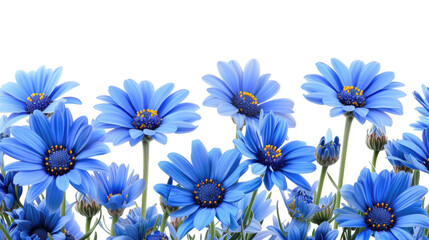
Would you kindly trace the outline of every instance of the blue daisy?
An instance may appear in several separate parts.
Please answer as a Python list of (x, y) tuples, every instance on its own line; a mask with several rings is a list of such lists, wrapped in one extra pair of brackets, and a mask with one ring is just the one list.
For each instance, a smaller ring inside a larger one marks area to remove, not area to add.
[(109, 149), (103, 142), (105, 132), (100, 129), (96, 129), (89, 125), (86, 117), (80, 117), (74, 121), (69, 109), (65, 108), (64, 104), (60, 104), (50, 118), (46, 117), (41, 111), (37, 110), (30, 116), (29, 123), (29, 127), (16, 126), (11, 128), (11, 133), (14, 137), (7, 138), (0, 142), (0, 149), (10, 156), (18, 161), (12, 163), (4, 167), (6, 171), (17, 171), (13, 183), (21, 185), (32, 185), (26, 196), (27, 202), (33, 202), (46, 188), (47, 205), (49, 209), (54, 210), (58, 208), (62, 202), (63, 194), (67, 189), (70, 184), (78, 190), (82, 192), (95, 192), (94, 183), (91, 177), (87, 171), (105, 171), (109, 168), (101, 161), (94, 159), (94, 157), (108, 153)]
[(166, 133), (186, 133), (195, 130), (197, 126), (192, 124), (201, 118), (195, 111), (199, 108), (196, 104), (182, 102), (189, 94), (189, 90), (180, 90), (171, 94), (175, 84), (169, 83), (164, 85), (155, 91), (151, 82), (142, 80), (139, 84), (133, 80), (129, 79), (124, 81), (124, 91), (117, 87), (113, 86), (109, 87), (109, 92), (110, 96), (100, 96), (97, 98), (107, 103), (98, 104), (94, 108), (102, 112), (96, 119), (96, 126), (106, 129), (114, 129), (106, 134), (106, 141), (112, 142), (115, 146), (129, 141), (133, 147), (145, 137), (156, 140), (164, 145), (167, 141)]
[(406, 159), (403, 151), (400, 150), (400, 147), (397, 140), (391, 140), (387, 142), (387, 143), (384, 147), (386, 152), (387, 158), (391, 164), (393, 168), (396, 173), (400, 171), (412, 172), (413, 171), (409, 168), (405, 166), (404, 162), (406, 162)]
[(141, 215), (141, 208), (136, 208), (130, 211), (130, 212), (125, 219), (121, 218), (119, 220), (114, 227), (115, 236), (108, 237), (107, 240), (139, 240), (146, 239), (147, 234), (150, 234), (150, 230), (154, 227), (158, 219), (158, 227), (162, 220), (162, 215), (157, 213), (156, 207), (155, 205), (148, 208), (146, 212), (146, 216), (145, 220)]
[(401, 162), (407, 167), (413, 169), (420, 170), (424, 172), (429, 173), (429, 129), (425, 129), (422, 133), (422, 140), (416, 136), (410, 133), (403, 133), (403, 140), (398, 140), (397, 143), (400, 151), (404, 152), (404, 159), (389, 157), (390, 159), (394, 159), (398, 161), (404, 160)]
[(330, 112), (331, 117), (338, 116), (344, 114), (351, 114), (362, 124), (367, 120), (380, 127), (392, 125), (392, 119), (387, 113), (402, 115), (403, 111), (402, 105), (398, 99), (405, 96), (405, 92), (395, 89), (404, 85), (398, 82), (393, 82), (394, 76), (394, 72), (385, 72), (378, 74), (380, 69), (380, 64), (376, 62), (372, 62), (365, 64), (361, 61), (354, 61), (349, 68), (333, 57), (331, 61), (333, 69), (324, 63), (318, 62), (316, 66), (322, 75), (312, 74), (305, 76), (306, 82), (301, 87), (309, 93), (305, 96), (307, 100), (317, 104), (333, 107)]
[(129, 167), (122, 164), (118, 167), (117, 163), (112, 163), (108, 172), (94, 172), (94, 180), (96, 184), (97, 192), (96, 196), (94, 196), (94, 200), (99, 204), (107, 208), (109, 212), (123, 212), (124, 209), (133, 205), (136, 198), (140, 196), (144, 188), (144, 180), (139, 178), (138, 174), (135, 175), (133, 171), (128, 176)]
[(279, 91), (280, 85), (275, 81), (269, 79), (271, 74), (265, 74), (260, 77), (260, 67), (258, 61), (253, 59), (246, 64), (244, 72), (238, 62), (234, 60), (227, 63), (220, 61), (217, 65), (219, 73), (222, 79), (210, 74), (203, 76), (203, 80), (212, 87), (206, 90), (211, 94), (204, 100), (203, 105), (210, 107), (216, 107), (220, 115), (227, 116), (231, 116), (240, 130), (246, 123), (257, 122), (262, 109), (267, 113), (272, 112), (284, 118), (290, 127), (295, 127), (295, 120), (292, 116), (294, 104), (292, 100), (283, 98), (274, 100), (269, 100)]
[(376, 239), (413, 239), (408, 229), (414, 227), (429, 228), (429, 219), (425, 211), (422, 207), (422, 199), (427, 192), (426, 188), (422, 186), (411, 186), (412, 180), (411, 174), (403, 172), (395, 173), (384, 170), (380, 174), (374, 173), (370, 173), (369, 169), (365, 168), (361, 172), (357, 182), (353, 185), (344, 185), (341, 190), (341, 194), (350, 206), (335, 210), (335, 214), (338, 215), (336, 219), (340, 227), (361, 228), (362, 231), (357, 235), (356, 239), (368, 240), (373, 234)]
[(419, 121), (410, 125), (410, 126), (414, 127), (415, 130), (423, 130), (429, 127), (429, 88), (428, 88), (424, 85), (422, 85), (423, 98), (417, 91), (412, 92), (415, 98), (421, 106), (416, 108), (416, 110), (423, 116), (419, 116)]
[(13, 183), (13, 179), (16, 174), (16, 172), (8, 172), (4, 178), (2, 174), (0, 174), (0, 201), (4, 201), (6, 210), (10, 211), (13, 209), (18, 207), (18, 204), (19, 198), (22, 194), (22, 186), (16, 185)]
[(315, 161), (315, 147), (307, 146), (304, 142), (298, 141), (294, 141), (284, 144), (287, 139), (288, 127), (287, 121), (282, 118), (275, 116), (272, 112), (264, 117), (261, 111), (261, 119), (258, 126), (249, 125), (244, 136), (241, 131), (237, 131), (238, 139), (233, 140), (237, 149), (244, 155), (251, 159), (247, 161), (252, 165), (252, 173), (258, 175), (264, 175), (264, 183), (267, 190), (271, 190), (274, 184), (281, 190), (287, 190), (287, 183), (285, 177), (299, 186), (310, 191), (311, 185), (299, 174), (315, 172), (316, 166), (311, 162)]
[(173, 217), (182, 217), (187, 216), (187, 218), (180, 226), (177, 233), (179, 239), (183, 238), (191, 229), (195, 228), (201, 230), (213, 221), (215, 216), (219, 219), (221, 223), (230, 227), (231, 231), (238, 227), (235, 218), (239, 209), (235, 203), (244, 197), (244, 195), (257, 189), (260, 186), (261, 180), (260, 176), (254, 179), (246, 182), (238, 182), (239, 178), (247, 171), (248, 165), (245, 163), (240, 164), (241, 154), (235, 149), (229, 150), (222, 154), (220, 149), (215, 148), (208, 152), (200, 140), (193, 140), (192, 145), (191, 160), (192, 164), (184, 157), (176, 153), (170, 153), (168, 156), (172, 162), (162, 161), (158, 164), (162, 170), (180, 184), (180, 187), (166, 184), (159, 184), (155, 186), (155, 190), (162, 196), (166, 198), (169, 206), (182, 208), (170, 215)]
[(79, 99), (72, 97), (66, 97), (60, 98), (63, 94), (79, 85), (78, 83), (70, 81), (57, 85), (62, 72), (62, 66), (54, 70), (50, 69), (47, 69), (43, 66), (36, 71), (31, 71), (27, 73), (21, 70), (16, 72), (16, 83), (13, 82), (9, 82), (3, 85), (0, 90), (0, 112), (12, 113), (11, 118), (21, 119), (31, 114), (36, 110), (38, 110), (46, 114), (53, 113), (58, 103), (73, 104), (82, 104)]

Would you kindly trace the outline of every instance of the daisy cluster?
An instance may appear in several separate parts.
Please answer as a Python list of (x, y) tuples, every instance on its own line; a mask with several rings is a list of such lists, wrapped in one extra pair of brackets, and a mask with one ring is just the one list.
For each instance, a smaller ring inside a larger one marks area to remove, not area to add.
[[(99, 96), (100, 103), (93, 107), (101, 113), (91, 123), (86, 116), (74, 118), (67, 104), (82, 104), (78, 98), (62, 96), (80, 84), (73, 82), (64, 82), (59, 85), (62, 68), (53, 70), (42, 67), (35, 71), (16, 73), (16, 82), (9, 82), (0, 87), (0, 112), (9, 114), (0, 117), (0, 155), (9, 157), (1, 160), (0, 189), (0, 239), (17, 240), (72, 240), (97, 239), (97, 232), (106, 231), (110, 240), (166, 240), (193, 239), (258, 240), (263, 239), (280, 240), (391, 239), (408, 239), (425, 240), (429, 235), (429, 220), (424, 199), (428, 189), (419, 184), (420, 172), (429, 173), (429, 88), (423, 86), (422, 93), (413, 92), (420, 106), (416, 109), (421, 115), (416, 123), (411, 124), (422, 136), (404, 132), (402, 139), (388, 140), (385, 128), (393, 125), (391, 114), (400, 115), (404, 112), (400, 99), (406, 95), (399, 88), (404, 84), (394, 81), (394, 72), (380, 72), (380, 63), (355, 61), (349, 66), (334, 58), (330, 66), (324, 63), (315, 64), (320, 74), (308, 74), (302, 86), (307, 100), (316, 104), (330, 106), (330, 117), (345, 116), (344, 136), (342, 142), (328, 130), (315, 147), (297, 139), (288, 139), (288, 132), (297, 125), (293, 115), (294, 101), (286, 98), (274, 98), (280, 87), (279, 83), (270, 79), (270, 74), (261, 74), (258, 60), (250, 60), (243, 69), (237, 61), (218, 62), (218, 75), (207, 74), (201, 78), (210, 86), (207, 90), (209, 94), (202, 105), (216, 108), (220, 115), (230, 117), (236, 126), (236, 139), (229, 139), (236, 147), (223, 151), (219, 148), (207, 149), (201, 140), (192, 140), (190, 157), (173, 152), (168, 154), (168, 160), (149, 160), (150, 143), (167, 144), (167, 134), (186, 133), (196, 130), (195, 122), (201, 119), (197, 104), (185, 102), (189, 90), (174, 90), (174, 83), (156, 87), (149, 81), (124, 80), (123, 87), (110, 86), (105, 95)], [(367, 132), (366, 145), (374, 155), (369, 169), (364, 167), (354, 185), (344, 184), (344, 175), (350, 131), (354, 119), (361, 124), (368, 121), (373, 125)], [(113, 163), (109, 166), (97, 158), (127, 142), (132, 146), (142, 143), (143, 150), (143, 169), (141, 176), (124, 163)], [(170, 180), (166, 183), (157, 183), (152, 190), (147, 188), (150, 161), (155, 161)], [(328, 175), (337, 192), (322, 194), (328, 167), (340, 164), (337, 182)], [(378, 171), (376, 167), (378, 156), (384, 150), (392, 168)], [(320, 167), (320, 180), (310, 184), (304, 176), (315, 172)], [(270, 199), (274, 190), (283, 197), (284, 209)], [(86, 218), (85, 228), (81, 228), (75, 219), (76, 213)], [(160, 198), (159, 205), (147, 206), (147, 197)], [(66, 191), (75, 191), (76, 199), (66, 199)]]

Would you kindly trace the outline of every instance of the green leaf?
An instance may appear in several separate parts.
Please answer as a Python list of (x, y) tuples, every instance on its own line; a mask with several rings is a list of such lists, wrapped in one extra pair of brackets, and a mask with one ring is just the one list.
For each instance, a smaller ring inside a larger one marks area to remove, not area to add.
[(329, 173), (328, 171), (327, 173), (328, 177), (333, 185), (338, 192), (340, 189), (339, 190), (338, 186), (333, 179)]

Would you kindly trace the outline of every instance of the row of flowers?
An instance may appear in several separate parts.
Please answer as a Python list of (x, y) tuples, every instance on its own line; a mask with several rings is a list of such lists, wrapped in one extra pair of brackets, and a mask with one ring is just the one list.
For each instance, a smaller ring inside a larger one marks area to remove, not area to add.
[[(168, 154), (169, 161), (158, 161), (158, 167), (170, 178), (167, 184), (159, 183), (152, 189), (147, 188), (150, 170), (149, 151), (151, 141), (167, 144), (167, 134), (192, 132), (198, 127), (194, 124), (201, 118), (196, 104), (183, 102), (189, 93), (186, 89), (173, 92), (174, 85), (170, 83), (155, 89), (150, 81), (124, 80), (123, 89), (113, 86), (109, 87), (108, 94), (97, 98), (103, 102), (94, 107), (101, 112), (90, 125), (86, 116), (74, 119), (66, 104), (82, 104), (78, 98), (61, 96), (79, 84), (72, 82), (58, 83), (63, 68), (53, 70), (42, 67), (36, 71), (16, 73), (16, 82), (5, 83), (0, 90), (0, 111), (10, 115), (0, 118), (0, 152), (16, 160), (1, 164), (0, 187), (1, 214), (0, 225), (0, 239), (68, 239), (97, 239), (97, 231), (105, 231), (110, 235), (109, 239), (211, 239), (278, 239), (299, 240), (368, 239), (372, 236), (378, 239), (427, 239), (429, 222), (423, 200), (428, 188), (419, 185), (420, 170), (429, 174), (429, 89), (423, 86), (423, 96), (415, 92), (415, 97), (421, 106), (416, 109), (422, 115), (412, 126), (423, 133), (421, 139), (410, 133), (404, 133), (403, 139), (388, 141), (384, 127), (393, 125), (389, 114), (403, 115), (403, 108), (399, 99), (406, 94), (398, 89), (404, 85), (395, 81), (393, 72), (380, 72), (380, 63), (355, 61), (348, 67), (335, 58), (331, 60), (332, 67), (322, 63), (315, 64), (320, 73), (307, 75), (301, 88), (306, 91), (305, 98), (313, 103), (330, 106), (330, 117), (346, 116), (343, 142), (329, 130), (316, 147), (287, 137), (289, 129), (295, 127), (295, 120), (292, 116), (294, 104), (292, 100), (283, 98), (273, 99), (281, 86), (267, 74), (261, 74), (258, 61), (250, 60), (244, 69), (235, 61), (217, 63), (220, 76), (204, 75), (203, 80), (210, 85), (203, 105), (216, 108), (220, 115), (231, 117), (237, 129), (234, 148), (223, 152), (218, 148), (207, 150), (199, 139), (192, 142), (190, 159), (175, 152)], [(371, 169), (364, 168), (354, 185), (344, 185), (344, 174), (350, 130), (354, 119), (363, 125), (367, 120), (373, 125), (367, 136), (367, 146), (374, 152)], [(125, 165), (113, 163), (108, 166), (96, 157), (109, 153), (110, 149), (106, 144), (120, 145), (128, 142), (132, 146), (143, 143), (143, 166), (142, 179)], [(337, 192), (322, 195), (328, 168), (339, 161), (339, 178), (336, 182), (328, 175)], [(384, 150), (394, 170), (375, 171), (379, 153)], [(272, 203), (271, 192), (280, 190), (289, 216)], [(313, 173), (317, 168), (315, 162), (321, 167), (320, 181), (310, 184), (302, 174)], [(151, 196), (160, 195), (160, 214), (155, 206), (147, 206), (148, 191)], [(86, 218), (85, 229), (81, 229), (75, 220), (74, 211)], [(76, 199), (66, 201), (66, 192), (76, 190)], [(241, 177), (249, 172), (254, 175), (251, 180), (243, 181)], [(272, 224), (264, 229), (263, 222), (272, 217)], [(17, 122), (27, 118), (27, 124), (19, 127)], [(29, 186), (22, 202), (23, 186)], [(106, 209), (109, 217), (103, 217), (102, 207)]]

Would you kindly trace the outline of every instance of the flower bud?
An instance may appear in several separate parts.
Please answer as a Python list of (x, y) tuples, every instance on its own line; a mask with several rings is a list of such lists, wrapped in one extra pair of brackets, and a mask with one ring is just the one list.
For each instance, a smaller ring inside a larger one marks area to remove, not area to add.
[(366, 143), (369, 149), (376, 151), (380, 151), (384, 150), (384, 146), (387, 142), (388, 140), (385, 134), (386, 134), (385, 128), (383, 127), (380, 128), (374, 125), (367, 131), (366, 142)]
[(329, 196), (321, 197), (318, 207), (320, 209), (326, 208), (324, 210), (317, 212), (311, 217), (310, 221), (315, 224), (319, 225), (324, 222), (327, 221), (329, 221), (333, 216), (334, 208), (333, 210), (334, 200), (336, 198), (334, 198), (331, 193)]
[(98, 213), (101, 209), (101, 206), (98, 204), (91, 198), (87, 195), (86, 195), (79, 193), (78, 192), (77, 201), (77, 202), (75, 206), (76, 211), (81, 215), (87, 217), (93, 217), (98, 214)]
[(323, 166), (329, 166), (334, 164), (338, 161), (340, 153), (340, 149), (341, 145), (339, 142), (339, 138), (336, 136), (334, 140), (332, 140), (332, 134), (330, 129), (329, 128), (326, 137), (322, 137), (318, 146), (316, 149), (315, 154), (316, 159), (319, 164)]

